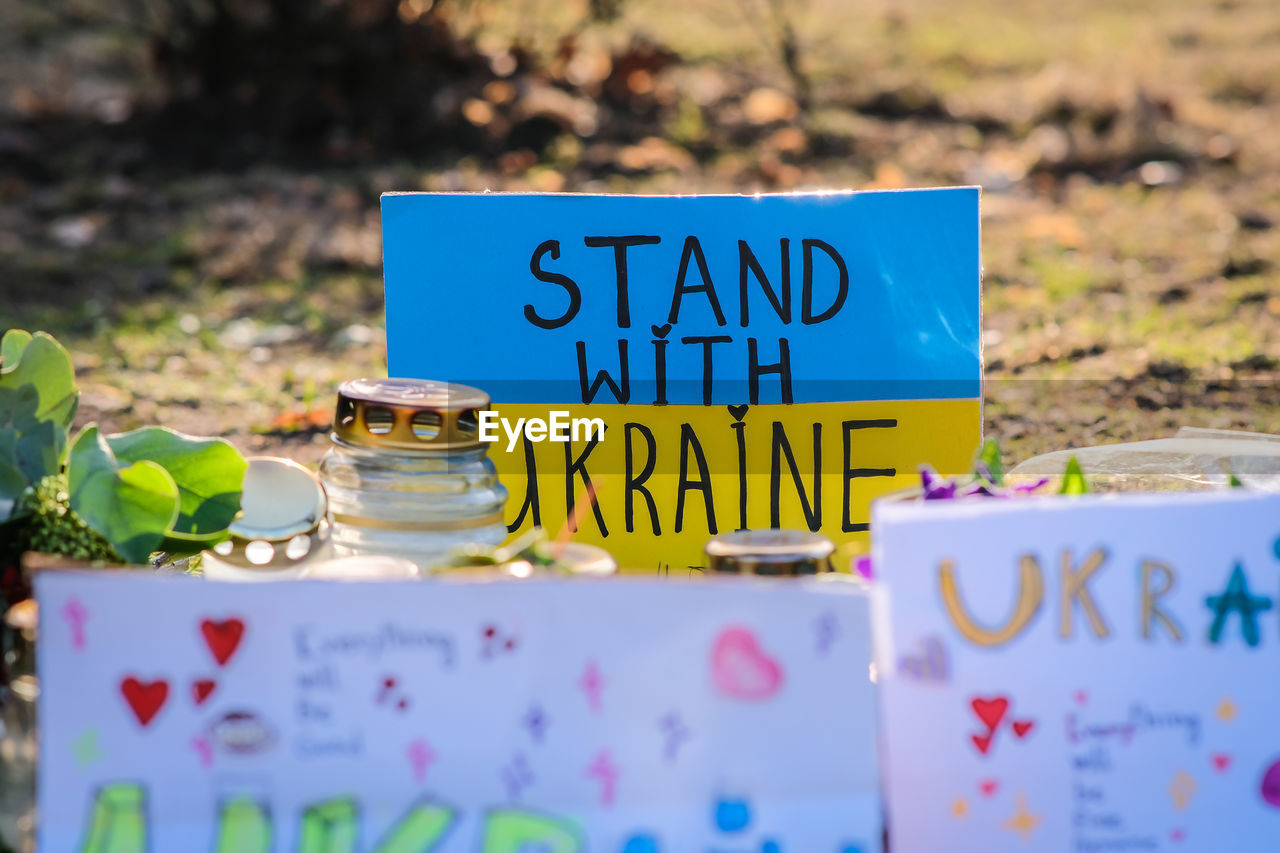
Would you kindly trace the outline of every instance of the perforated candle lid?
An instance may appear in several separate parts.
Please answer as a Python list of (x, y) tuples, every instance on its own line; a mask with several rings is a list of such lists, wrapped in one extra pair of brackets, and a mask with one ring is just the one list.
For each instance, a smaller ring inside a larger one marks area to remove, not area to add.
[(490, 399), (487, 393), (473, 387), (440, 381), (396, 378), (380, 379), (362, 378), (343, 383), (339, 390), (333, 433), (334, 438), (347, 443), (379, 448), (414, 451), (451, 450), (479, 446), (479, 412), (489, 407)]
[(711, 571), (767, 575), (790, 575), (819, 573), (831, 570), (830, 559), (835, 547), (830, 540), (820, 534), (800, 530), (778, 529), (732, 531), (712, 538), (704, 548)]

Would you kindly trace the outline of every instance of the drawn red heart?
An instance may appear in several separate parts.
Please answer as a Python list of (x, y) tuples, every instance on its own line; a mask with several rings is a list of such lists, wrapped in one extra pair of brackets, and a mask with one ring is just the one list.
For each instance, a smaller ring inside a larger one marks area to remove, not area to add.
[(1030, 720), (1025, 720), (1021, 721), (1013, 721), (1012, 726), (1015, 735), (1020, 739), (1024, 738), (1034, 727), (1034, 721)]
[(989, 797), (993, 795), (998, 788), (998, 781), (991, 779), (980, 781), (979, 787), (982, 794)]
[(990, 699), (975, 697), (971, 702), (971, 706), (980, 721), (986, 726), (989, 733), (993, 733), (997, 728), (1008, 710), (1009, 700), (1005, 697), (998, 697)]
[(971, 735), (972, 741), (982, 755), (986, 755), (990, 748), (992, 742), (993, 734), (985, 735)]
[(140, 724), (145, 728), (161, 709), (168, 698), (169, 686), (166, 680), (160, 679), (147, 683), (139, 681), (136, 677), (128, 676), (120, 683), (120, 691)]
[(1212, 762), (1216, 769), (1220, 772), (1225, 772), (1228, 768), (1231, 762), (1231, 756), (1225, 754), (1219, 753), (1211, 756)]
[(1075, 693), (1074, 698), (1078, 705), (1083, 705), (1087, 704), (1089, 698), (1088, 693), (1082, 690), (1080, 690)]
[(1178, 828), (1171, 831), (1170, 833), (1170, 837), (1173, 842), (1178, 843), (1184, 841), (1187, 833), (1182, 829)]
[(235, 653), (242, 639), (245, 627), (243, 621), (238, 618), (230, 618), (219, 622), (207, 619), (201, 622), (201, 632), (209, 649), (217, 663), (221, 666), (226, 664)]
[(734, 627), (724, 630), (716, 640), (712, 652), (711, 666), (713, 683), (719, 692), (732, 698), (753, 701), (767, 700), (780, 690), (783, 682), (783, 671), (780, 664), (761, 649), (754, 634), (747, 629)]
[(198, 679), (193, 681), (191, 686), (193, 699), (197, 706), (202, 705), (216, 687), (216, 681), (209, 679)]

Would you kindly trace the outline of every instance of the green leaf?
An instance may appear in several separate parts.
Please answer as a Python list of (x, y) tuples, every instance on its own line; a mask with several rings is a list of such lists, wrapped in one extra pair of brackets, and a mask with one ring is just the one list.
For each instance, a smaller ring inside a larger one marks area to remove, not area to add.
[(122, 467), (96, 426), (91, 425), (80, 433), (70, 451), (68, 470), (71, 506), (91, 528), (104, 537), (123, 558), (134, 563), (143, 563), (158, 548), (179, 515), (179, 492), (172, 476), (159, 464), (145, 459)]
[(19, 360), (24, 349), (32, 339), (32, 335), (28, 331), (17, 329), (11, 329), (5, 333), (0, 342), (0, 371), (15, 365)]
[[(16, 501), (21, 494), (28, 488), (29, 482), (17, 464), (16, 457), (16, 447), (18, 436), (16, 429), (12, 427), (0, 427), (0, 502)], [(8, 511), (0, 511), (0, 519), (5, 518), (12, 510), (11, 506)]]
[(69, 429), (75, 414), (79, 394), (75, 383), (74, 370), (68, 353), (54, 338), (43, 332), (30, 336), (20, 330), (10, 330), (0, 342), (0, 351), (3, 355), (3, 362), (0, 366), (0, 388), (19, 390), (24, 386), (34, 386), (37, 397), (35, 419), (53, 421), (64, 429)]
[(239, 511), (243, 482), (249, 464), (233, 446), (224, 440), (194, 438), (163, 428), (153, 427), (105, 437), (107, 444), (121, 463), (134, 463), (146, 460), (158, 463), (168, 471), (179, 490), (180, 506), (179, 516), (165, 542), (163, 549), (177, 555), (194, 553), (219, 542)]
[[(991, 485), (1004, 485), (1004, 468), (1001, 451), (996, 439), (987, 439), (980, 448), (976, 457), (976, 463), (975, 467), (980, 469), (985, 466), (986, 471), (990, 476)], [(979, 476), (986, 477), (979, 472)]]
[(37, 388), (29, 383), (16, 387), (0, 387), (0, 499), (12, 498), (29, 486), (36, 485), (43, 477), (59, 472), (67, 438), (66, 429), (52, 420), (38, 418), (39, 396)]
[(1089, 486), (1077, 458), (1073, 455), (1069, 459), (1063, 475), (1063, 481), (1058, 493), (1062, 495), (1079, 495), (1089, 493)]

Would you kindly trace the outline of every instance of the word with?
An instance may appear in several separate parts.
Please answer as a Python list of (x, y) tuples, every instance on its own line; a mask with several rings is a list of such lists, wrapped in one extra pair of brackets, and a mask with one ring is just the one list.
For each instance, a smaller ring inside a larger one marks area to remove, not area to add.
[[(962, 600), (954, 561), (947, 559), (940, 562), (937, 575), (939, 589), (947, 614), (960, 634), (974, 644), (985, 647), (1002, 646), (1017, 638), (1029, 627), (1045, 601), (1045, 579), (1038, 558), (1031, 553), (1020, 557), (1016, 606), (1003, 626), (985, 627), (971, 615)], [(1060, 565), (1060, 602), (1058, 634), (1062, 639), (1071, 639), (1075, 630), (1075, 614), (1077, 607), (1085, 614), (1090, 631), (1096, 638), (1104, 640), (1111, 636), (1112, 630), (1088, 585), (1107, 564), (1106, 549), (1096, 548), (1077, 565), (1069, 548), (1062, 551)], [(1208, 596), (1203, 600), (1213, 617), (1206, 637), (1211, 644), (1221, 644), (1228, 616), (1238, 614), (1244, 641), (1250, 646), (1257, 646), (1261, 640), (1258, 617), (1272, 608), (1272, 598), (1251, 593), (1243, 565), (1238, 562), (1231, 571), (1227, 585), (1221, 594)], [(1184, 642), (1186, 634), (1183, 623), (1161, 602), (1176, 586), (1177, 573), (1170, 564), (1148, 559), (1140, 562), (1138, 569), (1140, 599), (1139, 616), (1139, 634), (1145, 640), (1153, 639), (1158, 624), (1175, 643)]]
[(509, 419), (501, 417), (498, 412), (487, 410), (479, 413), (479, 438), (481, 442), (491, 443), (499, 441), (498, 426), (507, 437), (507, 452), (513, 451), (518, 440), (522, 438), (534, 443), (545, 441), (559, 442), (603, 440), (605, 436), (605, 421), (601, 418), (570, 417), (569, 411), (555, 410), (549, 411), (549, 419), (519, 417), (513, 426)]

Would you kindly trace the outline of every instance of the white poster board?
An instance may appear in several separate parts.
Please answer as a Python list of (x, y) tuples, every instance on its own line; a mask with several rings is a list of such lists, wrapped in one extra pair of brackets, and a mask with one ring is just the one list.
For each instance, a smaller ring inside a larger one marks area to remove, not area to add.
[(459, 853), (679, 853), (714, 850), (772, 853), (870, 853), (881, 848), (868, 600), (848, 583), (589, 581), (223, 584), (138, 573), (41, 574), (39, 850), (126, 853), (145, 851)]
[(889, 594), (877, 650), (882, 698), (890, 841), (894, 853), (1156, 851), (1171, 853), (1275, 853), (1280, 847), (1280, 497), (1234, 492), (1209, 495), (1126, 496), (879, 505), (874, 515), (877, 572)]

